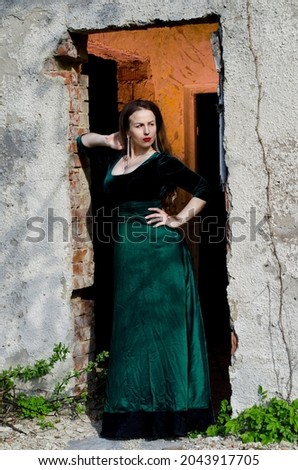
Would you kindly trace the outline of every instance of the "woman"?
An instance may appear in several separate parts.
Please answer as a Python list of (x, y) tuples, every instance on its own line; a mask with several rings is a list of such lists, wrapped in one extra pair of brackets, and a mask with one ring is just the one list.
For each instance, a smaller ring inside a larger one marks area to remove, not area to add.
[[(114, 237), (114, 300), (113, 325), (109, 359), (107, 386), (103, 417), (102, 436), (108, 438), (161, 438), (187, 435), (188, 431), (205, 429), (212, 421), (208, 365), (204, 332), (199, 300), (188, 247), (179, 228), (202, 210), (208, 197), (208, 185), (204, 179), (184, 165), (181, 161), (168, 153), (168, 145), (162, 117), (159, 109), (152, 101), (136, 100), (126, 105), (120, 114), (119, 132), (109, 135), (90, 133), (78, 137), (78, 146), (80, 151), (99, 146), (106, 146), (118, 151), (111, 157), (104, 183), (104, 191), (115, 207), (117, 214)], [(178, 214), (170, 215), (167, 209), (167, 199), (172, 199), (178, 186), (192, 194), (190, 201)]]

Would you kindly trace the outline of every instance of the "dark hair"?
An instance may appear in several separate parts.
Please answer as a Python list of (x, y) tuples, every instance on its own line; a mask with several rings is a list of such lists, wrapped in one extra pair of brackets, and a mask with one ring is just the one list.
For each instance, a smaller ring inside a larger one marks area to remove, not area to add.
[[(124, 151), (127, 152), (127, 132), (129, 128), (129, 118), (135, 111), (143, 109), (150, 110), (155, 115), (157, 131), (156, 137), (156, 141), (152, 146), (158, 151), (167, 153), (171, 153), (171, 148), (167, 138), (166, 132), (162, 115), (160, 109), (154, 102), (146, 100), (134, 100), (125, 105), (120, 114), (119, 119), (119, 130), (124, 146)], [(169, 188), (165, 188), (164, 194), (161, 195), (164, 209), (169, 213), (175, 213), (175, 200), (177, 196), (177, 191), (175, 187)]]
[(120, 114), (119, 119), (119, 129), (124, 146), (127, 152), (126, 146), (127, 138), (126, 138), (129, 127), (129, 119), (132, 114), (136, 111), (142, 109), (150, 110), (154, 115), (156, 120), (157, 132), (157, 142), (152, 146), (157, 150), (164, 152), (170, 153), (171, 151), (168, 141), (162, 115), (159, 108), (154, 102), (146, 100), (134, 100), (125, 105)]

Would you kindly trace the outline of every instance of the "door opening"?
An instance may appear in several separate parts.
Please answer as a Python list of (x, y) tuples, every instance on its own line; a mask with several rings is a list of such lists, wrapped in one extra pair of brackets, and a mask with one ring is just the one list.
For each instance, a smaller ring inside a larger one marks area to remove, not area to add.
[(226, 262), (226, 218), (225, 195), (220, 182), (219, 139), (218, 93), (202, 93), (196, 95), (196, 124), (197, 132), (196, 143), (196, 165), (198, 172), (208, 180), (213, 188), (213, 196), (201, 213), (200, 245), (198, 252), (198, 288), (200, 296), (208, 346), (213, 397), (215, 409), (219, 407), (221, 400), (230, 398), (230, 384), (228, 370), (230, 363), (230, 315), (226, 289), (228, 282)]
[[(226, 293), (227, 280), (225, 226), (226, 215), (225, 208), (225, 195), (219, 182), (219, 119), (217, 110), (218, 98), (216, 91), (218, 83), (218, 75), (204, 84), (182, 86), (185, 94), (183, 106), (183, 89), (180, 90), (179, 98), (175, 95), (168, 108), (166, 103), (163, 103), (171, 120), (174, 114), (170, 105), (175, 104), (178, 115), (184, 113), (184, 124), (189, 135), (185, 134), (184, 145), (185, 163), (203, 175), (217, 188), (214, 198), (206, 207), (201, 215), (201, 243), (194, 259), (195, 267), (198, 277), (198, 289), (200, 294), (208, 344), (211, 376), (212, 395), (215, 412), (217, 411), (221, 400), (230, 398), (230, 388), (228, 370), (230, 363), (230, 344), (229, 311)], [(117, 130), (118, 124), (119, 107), (122, 103), (122, 97), (130, 99), (140, 95), (146, 99), (157, 99), (156, 91), (152, 88), (156, 71), (153, 67), (144, 66), (137, 68), (138, 75), (146, 72), (146, 77), (141, 81), (136, 79), (135, 75), (122, 77), (124, 81), (119, 81), (119, 62), (125, 67), (125, 57), (131, 61), (131, 54), (119, 54), (114, 43), (108, 59), (90, 54), (82, 72), (89, 76), (89, 126), (91, 131), (109, 134)], [(113, 289), (112, 266), (113, 244), (106, 242), (112, 220), (107, 202), (104, 198), (102, 184), (106, 169), (108, 150), (102, 147), (96, 149), (94, 156), (90, 161), (91, 169), (91, 192), (94, 221), (94, 231), (95, 274), (93, 290), (95, 315), (95, 333), (96, 353), (109, 349), (109, 342), (112, 320)], [(178, 150), (182, 140), (183, 130), (182, 126), (175, 136)], [(218, 234), (217, 229), (222, 236), (221, 240)], [(193, 131), (199, 129), (198, 135)]]
[[(113, 286), (112, 266), (113, 258), (111, 211), (108, 203), (105, 199), (103, 191), (103, 182), (107, 167), (107, 161), (110, 149), (103, 147), (98, 147), (90, 160), (91, 179), (91, 199), (92, 203), (94, 262), (95, 267), (93, 288), (94, 312), (95, 324), (94, 328), (95, 344), (95, 354), (108, 350), (112, 324)], [(109, 134), (118, 130), (117, 67), (117, 63), (113, 60), (104, 59), (89, 53), (88, 61), (83, 67), (82, 73), (88, 75), (89, 81), (89, 128), (91, 132), (97, 132), (103, 134)]]

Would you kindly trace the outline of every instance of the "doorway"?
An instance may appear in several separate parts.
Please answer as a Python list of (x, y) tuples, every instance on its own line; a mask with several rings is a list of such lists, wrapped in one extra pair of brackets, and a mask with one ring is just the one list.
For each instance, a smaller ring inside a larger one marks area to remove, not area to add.
[[(113, 285), (112, 267), (113, 257), (111, 210), (103, 192), (103, 182), (106, 172), (109, 153), (106, 147), (98, 147), (90, 159), (90, 184), (93, 227), (92, 226), (94, 255), (94, 282), (91, 293), (94, 303), (94, 321), (95, 355), (109, 350), (109, 343), (112, 325)], [(87, 63), (83, 64), (82, 73), (88, 76), (89, 108), (89, 131), (105, 134), (109, 134), (116, 131), (118, 127), (117, 63), (113, 60), (105, 59), (89, 54)]]
[[(178, 76), (173, 69), (171, 75), (157, 75), (159, 60), (153, 47), (150, 55), (149, 45), (153, 43), (154, 36), (152, 28), (146, 37), (143, 31), (139, 31), (141, 40), (147, 39), (146, 54), (150, 57), (143, 58), (138, 51), (123, 53), (123, 47), (141, 43), (137, 36), (138, 31), (125, 31), (100, 33), (98, 43), (96, 37), (92, 39), (92, 55), (89, 48), (88, 62), (83, 66), (83, 73), (89, 76), (89, 118), (90, 130), (107, 134), (116, 131), (118, 124), (118, 114), (124, 100), (142, 97), (155, 100), (166, 110), (166, 121), (173, 133), (170, 137), (178, 154), (182, 155), (186, 164), (198, 171), (216, 186), (219, 180), (218, 141), (219, 129), (217, 107), (217, 94), (218, 74), (212, 69), (213, 61), (212, 52), (206, 44), (206, 39), (216, 25), (212, 24), (204, 32), (204, 39), (199, 39), (204, 45), (201, 52), (199, 45), (191, 43), (191, 51), (204, 58), (204, 68), (198, 60), (191, 71), (192, 80), (196, 79), (200, 70), (205, 85), (176, 86), (179, 80), (189, 80), (188, 75), (183, 76), (180, 68)], [(226, 295), (226, 287), (227, 283), (225, 241), (216, 238), (216, 230), (220, 227), (225, 227), (224, 193), (218, 188), (215, 192), (215, 197), (201, 215), (201, 237), (194, 264), (198, 277), (198, 289), (200, 294), (208, 344), (211, 375), (212, 392), (215, 411), (219, 408), (220, 400), (230, 398), (230, 387), (228, 373), (230, 361), (229, 311)], [(105, 242), (111, 218), (102, 190), (102, 183), (106, 167), (106, 149), (100, 147), (91, 162), (91, 184), (92, 206), (96, 233), (100, 235), (94, 239), (95, 264), (95, 276), (93, 290), (95, 309), (95, 322), (96, 352), (109, 349), (109, 340), (111, 328), (113, 295), (112, 262), (112, 245)], [(188, 32), (187, 25), (183, 25), (183, 34), (179, 35), (179, 26), (176, 26), (171, 38), (171, 47), (184, 51), (179, 42), (181, 37), (188, 42), (197, 40), (195, 25), (189, 25), (193, 28)], [(192, 109), (188, 107), (183, 97), (184, 87), (194, 96)], [(169, 94), (165, 93), (164, 89), (167, 79), (170, 83)], [(183, 139), (183, 126), (192, 137)], [(191, 122), (185, 120), (185, 113), (192, 113)], [(179, 59), (181, 64), (188, 53), (186, 49), (186, 55)], [(164, 33), (156, 31), (157, 38)], [(169, 59), (173, 60), (174, 54), (170, 54)], [(194, 151), (188, 151), (191, 144)], [(166, 35), (171, 36), (167, 27)], [(100, 51), (105, 51), (102, 58)], [(100, 49), (97, 56), (96, 47)], [(206, 60), (206, 50), (209, 54)], [(183, 61), (185, 69), (189, 71)]]
[(230, 313), (227, 298), (227, 286), (228, 282), (226, 252), (227, 248), (226, 231), (227, 216), (226, 211), (226, 196), (220, 172), (220, 148), (222, 127), (220, 125), (220, 109), (217, 87), (213, 84), (186, 86), (184, 90), (184, 110), (185, 144), (186, 164), (207, 179), (212, 189), (212, 197), (201, 213), (189, 223), (188, 242), (192, 255), (195, 273), (196, 274), (206, 334), (209, 358), (213, 403), (216, 412), (220, 407), (220, 403), (224, 399), (229, 400), (231, 393), (229, 370), (231, 355)]
[(227, 269), (227, 249), (226, 230), (227, 216), (225, 204), (225, 193), (220, 182), (220, 170), (219, 149), (220, 141), (218, 93), (203, 93), (195, 95), (196, 129), (196, 165), (198, 172), (204, 176), (212, 186), (213, 196), (201, 213), (201, 221), (200, 240), (198, 254), (198, 287), (206, 332), (209, 355), (211, 378), (215, 408), (219, 408), (222, 399), (229, 399), (231, 394), (229, 376), (230, 354), (231, 345), (230, 338), (230, 314), (227, 293), (228, 278)]

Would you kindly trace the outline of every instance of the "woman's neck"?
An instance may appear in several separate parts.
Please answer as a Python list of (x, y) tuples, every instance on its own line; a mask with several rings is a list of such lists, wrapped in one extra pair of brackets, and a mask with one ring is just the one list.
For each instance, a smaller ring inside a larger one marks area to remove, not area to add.
[(145, 157), (154, 152), (154, 151), (153, 147), (148, 148), (150, 149), (145, 150), (141, 149), (133, 150), (132, 153), (131, 158), (133, 159), (142, 158), (140, 157)]

